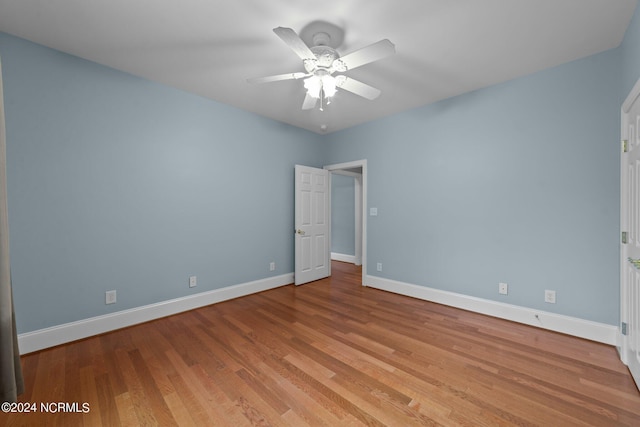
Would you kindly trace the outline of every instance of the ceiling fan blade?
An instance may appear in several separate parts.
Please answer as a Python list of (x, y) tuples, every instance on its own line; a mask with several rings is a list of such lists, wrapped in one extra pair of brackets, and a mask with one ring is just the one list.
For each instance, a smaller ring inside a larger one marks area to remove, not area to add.
[(387, 39), (383, 39), (383, 40), (350, 53), (340, 58), (340, 61), (350, 70), (358, 67), (384, 58), (395, 53), (395, 45)]
[(309, 76), (309, 74), (301, 72), (295, 73), (289, 73), (283, 74), (264, 77), (252, 78), (247, 79), (247, 83), (265, 83), (285, 80), (298, 79), (303, 78)]
[(274, 33), (280, 37), (300, 58), (304, 60), (309, 59), (315, 59), (316, 57), (310, 49), (298, 35), (295, 31), (290, 28), (282, 27), (278, 27), (273, 29)]
[(376, 88), (366, 84), (354, 79), (344, 76), (346, 77), (338, 87), (370, 100), (374, 100), (381, 94), (380, 90)]
[(309, 95), (308, 92), (305, 95), (304, 102), (303, 100), (302, 110), (307, 110), (312, 109), (314, 108), (316, 104), (318, 99)]

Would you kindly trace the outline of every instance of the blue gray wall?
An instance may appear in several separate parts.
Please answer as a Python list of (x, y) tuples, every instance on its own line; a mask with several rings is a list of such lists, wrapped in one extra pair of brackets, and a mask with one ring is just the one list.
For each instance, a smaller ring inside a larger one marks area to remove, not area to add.
[(621, 67), (622, 73), (622, 80), (621, 95), (624, 100), (631, 90), (640, 76), (640, 8), (636, 7), (635, 13), (627, 30), (622, 44), (620, 48), (622, 51), (622, 63)]
[[(8, 181), (12, 272), (19, 333), (293, 271), (293, 164), (316, 166), (368, 159), (368, 206), (378, 208), (378, 217), (368, 217), (368, 274), (611, 324), (619, 323), (618, 243), (619, 231), (619, 114), (621, 102), (640, 75), (640, 21), (638, 10), (620, 48), (525, 77), (323, 137), (70, 56), (0, 33), (0, 53), (3, 63), (8, 145)], [(558, 304), (543, 303), (543, 289), (556, 289)], [(117, 289), (118, 304), (105, 306), (104, 291)], [(509, 296), (497, 295), (497, 282), (510, 283)], [(198, 288), (188, 289), (187, 276), (198, 275)], [(373, 271), (377, 261), (384, 263), (384, 272)], [(267, 271), (270, 261), (276, 262), (276, 272)]]
[(336, 253), (355, 256), (355, 191), (354, 178), (342, 175), (332, 174), (331, 183), (331, 251)]
[[(55, 51), (0, 33), (6, 108), (10, 237), (13, 286), (19, 332), (24, 332), (293, 271), (293, 166), (297, 163), (321, 167), (325, 162), (320, 136)], [(118, 304), (105, 306), (104, 293), (112, 288), (118, 291)], [(198, 287), (188, 289), (188, 275), (198, 276)], [(276, 262), (276, 271), (269, 272), (270, 261)]]
[[(525, 77), (329, 135), (329, 162), (334, 163), (366, 158), (368, 162), (368, 207), (378, 207), (378, 216), (368, 218), (368, 274), (400, 281), (616, 325), (619, 317), (618, 248), (619, 202), (619, 171), (620, 48)], [(544, 304), (544, 289), (557, 290), (557, 305)], [(498, 295), (498, 282), (509, 283), (509, 296)], [(383, 262), (384, 272), (374, 271), (377, 262)]]

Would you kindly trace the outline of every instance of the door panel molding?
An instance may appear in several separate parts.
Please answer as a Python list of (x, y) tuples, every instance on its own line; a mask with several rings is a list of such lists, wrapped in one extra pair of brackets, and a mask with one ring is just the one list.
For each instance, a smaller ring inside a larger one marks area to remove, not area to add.
[(294, 284), (299, 285), (320, 279), (330, 275), (330, 203), (329, 199), (330, 189), (329, 172), (325, 170), (301, 165), (295, 165), (295, 223), (294, 227), (295, 243), (295, 265)]
[(621, 359), (628, 367), (636, 383), (640, 387), (640, 270), (637, 264), (629, 261), (640, 260), (640, 78), (621, 106), (621, 136), (623, 141), (620, 153), (620, 231), (626, 234), (626, 239), (620, 238), (620, 325), (618, 329), (618, 347)]

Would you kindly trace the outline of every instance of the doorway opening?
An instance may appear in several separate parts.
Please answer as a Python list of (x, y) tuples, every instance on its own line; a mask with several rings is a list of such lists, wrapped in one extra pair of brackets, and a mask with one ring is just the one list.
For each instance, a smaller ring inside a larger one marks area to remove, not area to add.
[[(365, 287), (365, 279), (367, 262), (366, 249), (367, 222), (366, 219), (367, 193), (367, 160), (356, 161), (324, 166), (324, 169), (330, 171), (330, 180), (335, 175), (346, 177), (353, 179), (354, 191), (354, 199), (353, 203), (354, 209), (354, 253), (353, 258), (341, 259), (362, 266), (362, 273), (361, 284)], [(333, 200), (333, 195), (330, 195), (330, 204)], [(333, 241), (333, 233), (331, 233), (330, 241)], [(330, 221), (334, 220), (330, 216)], [(329, 187), (331, 192), (331, 184)]]

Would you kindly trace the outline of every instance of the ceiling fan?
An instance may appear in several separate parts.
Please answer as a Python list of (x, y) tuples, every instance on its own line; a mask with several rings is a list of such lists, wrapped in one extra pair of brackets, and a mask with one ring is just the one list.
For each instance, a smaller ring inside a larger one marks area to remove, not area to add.
[(373, 101), (380, 95), (381, 90), (342, 74), (361, 66), (384, 58), (395, 53), (395, 46), (389, 40), (385, 39), (350, 53), (342, 57), (335, 49), (342, 43), (343, 31), (335, 25), (321, 21), (315, 21), (302, 30), (303, 39), (292, 28), (278, 27), (273, 30), (302, 60), (305, 72), (296, 72), (256, 78), (246, 79), (250, 83), (264, 83), (296, 79), (303, 79), (306, 93), (302, 106), (303, 110), (313, 109), (320, 100), (320, 111), (339, 88)]

